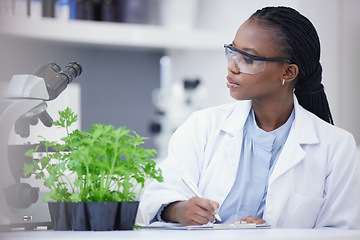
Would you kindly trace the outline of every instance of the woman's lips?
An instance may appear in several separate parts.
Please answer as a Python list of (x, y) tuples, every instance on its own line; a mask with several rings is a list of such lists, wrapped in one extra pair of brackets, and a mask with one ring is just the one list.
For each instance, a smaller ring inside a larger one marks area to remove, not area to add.
[(233, 79), (229, 76), (227, 76), (227, 81), (228, 81), (227, 83), (227, 87), (230, 88), (235, 88), (239, 87), (239, 84), (236, 84)]

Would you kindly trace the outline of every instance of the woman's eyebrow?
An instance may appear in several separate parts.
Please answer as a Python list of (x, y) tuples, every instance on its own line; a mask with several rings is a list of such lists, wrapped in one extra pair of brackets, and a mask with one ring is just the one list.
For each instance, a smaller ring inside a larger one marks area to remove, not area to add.
[[(251, 48), (244, 48), (240, 50), (242, 50), (252, 52), (259, 56), (260, 55), (255, 49)], [(233, 40), (232, 44), (235, 48), (236, 46), (236, 45)]]
[(259, 56), (260, 55), (255, 49), (249, 48), (243, 48), (243, 50), (252, 52)]

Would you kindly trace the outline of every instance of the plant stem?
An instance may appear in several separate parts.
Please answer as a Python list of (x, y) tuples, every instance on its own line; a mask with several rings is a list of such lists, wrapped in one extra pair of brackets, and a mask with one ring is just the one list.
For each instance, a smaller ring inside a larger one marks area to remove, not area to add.
[(103, 201), (104, 201), (105, 196), (106, 192), (106, 188), (104, 188), (105, 180), (106, 182), (106, 176), (105, 178), (106, 173), (105, 171), (101, 171), (100, 174), (100, 200)]
[[(112, 158), (110, 158), (112, 162), (111, 161), (111, 166), (107, 176), (112, 176), (113, 174), (113, 173), (115, 166), (116, 161), (118, 154), (117, 154), (118, 152), (116, 148), (113, 158), (112, 156)], [(104, 190), (107, 191), (109, 189), (111, 182), (111, 177), (107, 177), (106, 180), (106, 185)]]
[[(84, 184), (84, 190), (82, 193), (86, 193), (89, 191), (85, 191), (85, 189), (89, 189), (88, 188), (92, 189), (91, 179), (89, 179), (90, 175), (89, 168), (88, 164), (85, 165), (86, 169), (86, 172)], [(84, 198), (86, 197), (85, 195)], [(86, 160), (85, 161), (86, 163)], [(88, 184), (89, 183), (91, 184)]]
[[(66, 180), (70, 187), (71, 187), (73, 193), (74, 191), (74, 186), (68, 177), (64, 174), (63, 177), (65, 177)], [(64, 182), (65, 182), (62, 178), (61, 176), (61, 180)]]

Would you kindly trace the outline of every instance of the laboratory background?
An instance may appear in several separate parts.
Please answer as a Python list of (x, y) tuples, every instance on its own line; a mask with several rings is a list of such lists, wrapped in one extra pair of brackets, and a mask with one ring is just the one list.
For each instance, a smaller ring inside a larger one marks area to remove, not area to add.
[[(0, 0), (0, 90), (4, 89), (15, 74), (32, 74), (39, 66), (53, 62), (64, 68), (71, 61), (77, 61), (82, 67), (82, 72), (58, 98), (48, 103), (48, 111), (53, 120), (58, 118), (57, 112), (70, 106), (79, 116), (79, 121), (75, 128), (89, 129), (96, 123), (124, 126), (135, 131), (142, 136), (149, 137), (144, 146), (157, 149), (159, 153), (157, 161), (161, 161), (166, 155), (168, 140), (174, 130), (195, 110), (234, 101), (230, 96), (226, 83), (227, 72), (223, 44), (231, 43), (239, 26), (257, 9), (272, 5), (281, 5), (293, 7), (310, 19), (317, 29), (322, 47), (321, 58), (323, 69), (323, 82), (336, 126), (346, 129), (354, 135), (356, 142), (360, 145), (360, 129), (359, 125), (360, 113), (360, 81), (358, 71), (360, 64), (360, 1), (354, 0), (194, 0), (124, 0), (121, 14), (110, 5), (113, 1), (77, 1), (84, 3), (83, 9), (75, 13), (71, 11), (71, 1), (57, 0)], [(9, 144), (19, 144), (39, 141), (37, 136), (41, 135), (49, 139), (59, 139), (64, 133), (53, 127), (49, 129), (40, 123), (36, 126), (32, 126), (30, 136), (24, 140), (13, 133), (9, 138)], [(100, 4), (106, 5), (107, 12), (98, 13), (95, 8)]]
[[(69, 106), (80, 115), (79, 128), (88, 129), (94, 123), (112, 124), (116, 126), (126, 126), (151, 139), (146, 142), (148, 148), (166, 144), (167, 134), (185, 119), (190, 112), (197, 109), (233, 101), (229, 95), (226, 85), (226, 67), (223, 45), (232, 41), (238, 27), (257, 9), (269, 5), (284, 5), (294, 7), (310, 19), (318, 31), (322, 47), (321, 60), (323, 67), (323, 79), (335, 124), (351, 132), (360, 145), (360, 129), (358, 125), (360, 110), (358, 106), (360, 83), (357, 72), (360, 65), (360, 17), (358, 13), (360, 2), (356, 0), (271, 0), (256, 0), (252, 1), (234, 0), (162, 0), (129, 0), (127, 13), (120, 17), (100, 19), (83, 12), (80, 20), (75, 19), (66, 11), (62, 0), (50, 0), (54, 5), (54, 11), (41, 12), (41, 1), (13, 0), (5, 0), (0, 3), (0, 16), (5, 18), (0, 21), (1, 40), (0, 51), (0, 86), (4, 87), (14, 74), (32, 74), (40, 65), (55, 62), (64, 68), (70, 61), (78, 61), (84, 69), (81, 76), (74, 80), (56, 101), (56, 106), (52, 107), (50, 101), (48, 109), (50, 116)], [(41, 126), (36, 126), (36, 136), (42, 131)], [(28, 141), (34, 140), (32, 132)], [(186, 88), (184, 81), (190, 82)]]

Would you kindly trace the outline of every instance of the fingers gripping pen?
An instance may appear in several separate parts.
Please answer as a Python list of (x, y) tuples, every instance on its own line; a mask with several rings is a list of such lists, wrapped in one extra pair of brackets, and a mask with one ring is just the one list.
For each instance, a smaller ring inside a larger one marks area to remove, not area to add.
[[(182, 177), (182, 179), (183, 181), (195, 195), (201, 198), (203, 198), (203, 197), (198, 191), (196, 185), (192, 182), (190, 178), (186, 176)], [(221, 222), (222, 221), (219, 215), (217, 214), (213, 215), (215, 216), (216, 220)]]

